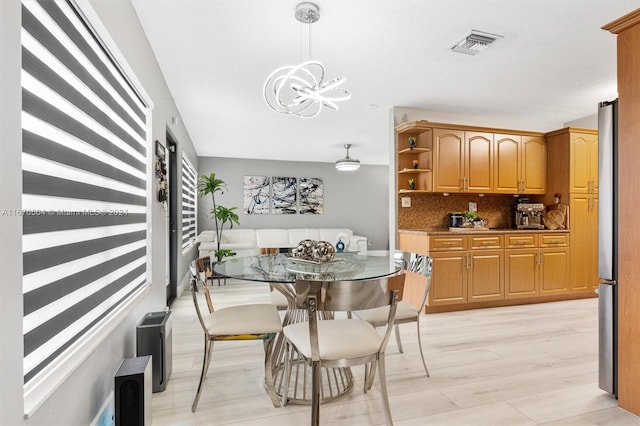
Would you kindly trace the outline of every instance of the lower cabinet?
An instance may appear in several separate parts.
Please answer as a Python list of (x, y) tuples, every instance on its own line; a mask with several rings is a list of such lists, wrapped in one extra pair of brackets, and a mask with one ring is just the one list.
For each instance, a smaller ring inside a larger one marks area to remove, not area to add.
[(472, 251), (468, 253), (470, 264), (468, 270), (467, 289), (467, 302), (498, 300), (504, 299), (504, 275), (503, 271), (504, 255), (504, 250), (486, 250), (474, 252)]
[[(471, 306), (499, 306), (507, 304), (516, 303), (516, 299), (531, 301), (536, 298), (567, 294), (575, 292), (571, 287), (571, 255), (568, 233), (534, 232), (514, 232), (503, 234), (463, 235), (459, 233), (431, 236), (421, 236), (409, 245), (406, 239), (401, 239), (400, 249), (413, 250), (429, 255), (433, 260), (431, 288), (427, 302), (427, 307), (447, 307), (440, 310), (449, 310), (464, 309), (464, 305)], [(416, 291), (412, 293), (412, 286), (406, 284), (404, 297), (415, 303), (420, 299), (423, 288), (420, 281)]]

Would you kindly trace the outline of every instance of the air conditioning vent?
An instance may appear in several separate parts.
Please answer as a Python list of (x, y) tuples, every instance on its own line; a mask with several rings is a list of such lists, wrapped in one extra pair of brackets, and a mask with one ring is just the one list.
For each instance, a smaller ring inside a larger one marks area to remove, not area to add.
[(499, 38), (503, 38), (503, 36), (474, 30), (472, 30), (471, 33), (451, 48), (453, 51), (466, 54), (474, 55), (486, 49)]

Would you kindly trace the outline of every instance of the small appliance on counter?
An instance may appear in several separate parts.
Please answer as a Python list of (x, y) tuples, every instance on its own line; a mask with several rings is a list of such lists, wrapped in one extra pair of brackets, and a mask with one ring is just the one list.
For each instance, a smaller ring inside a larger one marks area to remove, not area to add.
[(463, 216), (461, 212), (456, 212), (454, 213), (449, 213), (449, 227), (454, 228), (456, 228), (461, 227), (464, 221)]
[(544, 205), (541, 203), (536, 203), (520, 202), (515, 205), (515, 228), (520, 229), (544, 229), (544, 225), (542, 220), (542, 216), (544, 211)]

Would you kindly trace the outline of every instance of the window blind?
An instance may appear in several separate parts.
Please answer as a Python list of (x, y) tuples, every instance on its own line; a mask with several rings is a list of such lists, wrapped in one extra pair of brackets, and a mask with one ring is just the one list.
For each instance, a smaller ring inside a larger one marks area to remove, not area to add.
[(196, 236), (196, 206), (197, 174), (191, 163), (183, 152), (182, 159), (182, 245), (183, 250), (188, 249), (194, 243)]
[(23, 184), (22, 208), (23, 224), (23, 299), (24, 377), (25, 387), (37, 378), (41, 378), (73, 349), (82, 344), (120, 306), (132, 298), (146, 285), (147, 224), (147, 107), (94, 33), (69, 1), (30, 0), (22, 2), (22, 162)]

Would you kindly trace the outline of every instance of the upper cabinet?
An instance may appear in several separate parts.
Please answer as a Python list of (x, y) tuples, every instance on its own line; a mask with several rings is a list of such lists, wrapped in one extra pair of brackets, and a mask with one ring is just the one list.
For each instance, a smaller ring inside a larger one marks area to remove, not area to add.
[[(511, 134), (496, 133), (494, 129), (420, 121), (403, 123), (396, 127), (397, 137), (398, 192), (474, 193), (485, 194), (545, 194), (547, 187), (547, 154), (546, 140), (542, 134), (515, 131)], [(412, 150), (408, 141), (411, 136), (417, 140)], [(413, 169), (412, 164), (418, 162), (418, 169)], [(409, 179), (413, 179), (413, 189), (409, 183)]]
[(467, 131), (442, 129), (434, 129), (434, 192), (449, 192), (488, 193), (492, 192), (493, 148), (493, 134)]
[(526, 136), (503, 134), (494, 134), (494, 193), (517, 194), (546, 194), (547, 168), (547, 161), (546, 140), (540, 136)]
[(598, 135), (572, 132), (570, 136), (570, 193), (598, 193)]

